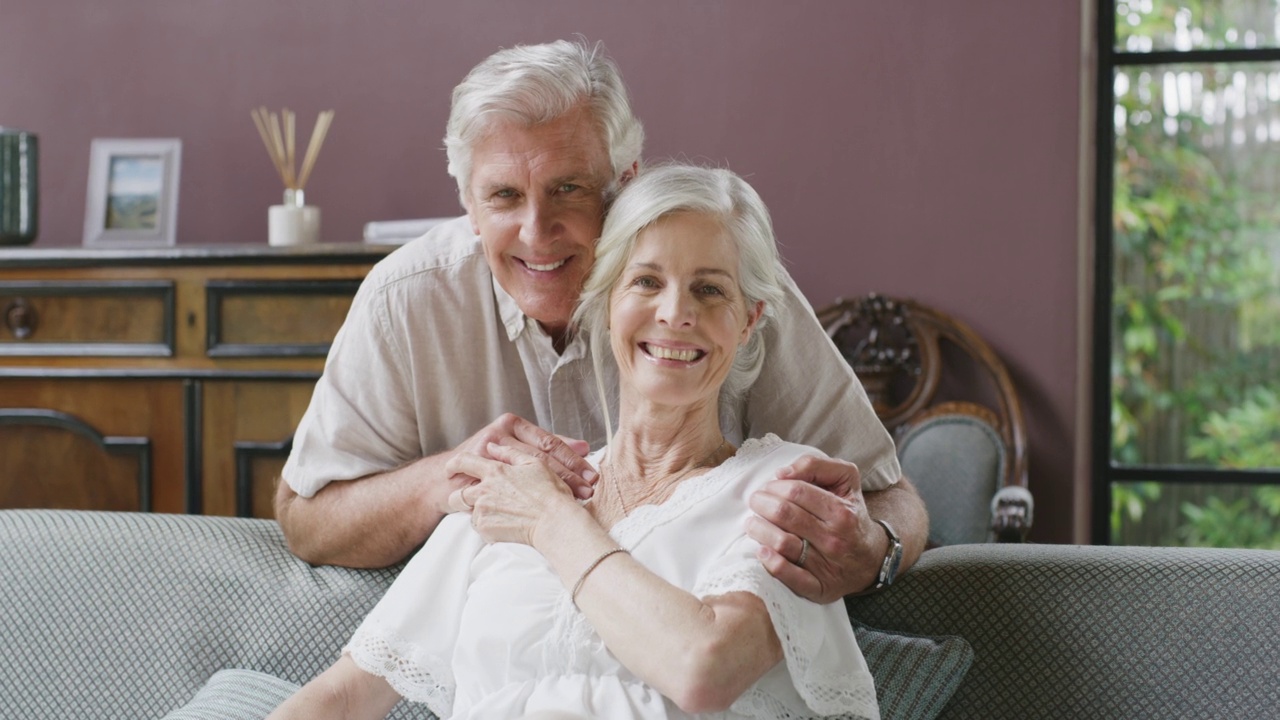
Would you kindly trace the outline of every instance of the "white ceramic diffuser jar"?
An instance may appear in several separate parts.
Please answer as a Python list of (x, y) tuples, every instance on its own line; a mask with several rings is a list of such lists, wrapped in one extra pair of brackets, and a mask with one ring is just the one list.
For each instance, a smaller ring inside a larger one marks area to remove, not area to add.
[(285, 246), (313, 244), (319, 242), (320, 211), (318, 207), (305, 204), (304, 191), (300, 189), (285, 189), (283, 204), (270, 206), (268, 212), (268, 241), (271, 246)]

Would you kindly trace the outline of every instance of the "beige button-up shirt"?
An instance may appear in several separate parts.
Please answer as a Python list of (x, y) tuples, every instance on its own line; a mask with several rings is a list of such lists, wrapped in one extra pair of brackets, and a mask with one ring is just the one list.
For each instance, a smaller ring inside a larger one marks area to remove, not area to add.
[[(525, 316), (491, 274), (480, 245), (465, 217), (445, 223), (389, 255), (372, 270), (358, 291), (347, 319), (335, 339), (283, 471), (283, 478), (298, 495), (310, 497), (331, 481), (355, 479), (394, 468), (419, 458), (453, 449), (504, 412), (512, 412), (554, 433), (586, 440), (596, 449), (605, 441), (604, 411), (584, 338), (575, 336), (561, 354), (538, 323)], [(896, 482), (901, 474), (892, 440), (875, 416), (863, 388), (817, 322), (810, 307), (788, 276), (787, 297), (766, 333), (764, 370), (750, 392), (731, 407), (722, 407), (722, 428), (731, 443), (772, 432), (789, 441), (810, 445), (859, 465), (864, 489), (878, 490)], [(606, 386), (616, 401), (616, 383), (610, 360)]]

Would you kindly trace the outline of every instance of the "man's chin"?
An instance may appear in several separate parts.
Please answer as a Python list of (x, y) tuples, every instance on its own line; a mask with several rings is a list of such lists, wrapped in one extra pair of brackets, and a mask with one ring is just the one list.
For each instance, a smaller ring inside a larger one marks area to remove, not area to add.
[(519, 303), (522, 311), (527, 316), (538, 322), (549, 334), (557, 334), (563, 332), (570, 322), (574, 304), (565, 304), (562, 300), (558, 299), (553, 302), (545, 299), (540, 299), (541, 301)]

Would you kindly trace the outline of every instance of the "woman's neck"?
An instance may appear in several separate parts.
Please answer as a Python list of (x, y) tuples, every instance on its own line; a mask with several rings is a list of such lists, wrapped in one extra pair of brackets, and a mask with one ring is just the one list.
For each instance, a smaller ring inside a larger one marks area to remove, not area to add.
[(648, 403), (623, 403), (620, 409), (620, 425), (609, 445), (608, 460), (615, 470), (628, 475), (634, 483), (645, 484), (646, 480), (658, 481), (702, 467), (717, 465), (725, 458), (720, 456), (725, 444), (719, 425), (717, 402), (705, 403), (679, 408), (667, 408)]

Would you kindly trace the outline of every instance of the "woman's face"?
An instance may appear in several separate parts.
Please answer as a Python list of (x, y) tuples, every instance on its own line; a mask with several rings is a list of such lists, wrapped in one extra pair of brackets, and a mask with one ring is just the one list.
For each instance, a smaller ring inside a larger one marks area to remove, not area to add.
[(738, 247), (716, 218), (701, 213), (683, 212), (666, 216), (642, 231), (610, 297), (610, 342), (619, 368), (622, 393), (660, 405), (678, 407), (703, 402), (717, 403), (719, 389), (732, 366), (737, 349), (746, 340), (763, 310), (763, 302), (750, 309), (740, 289)]

